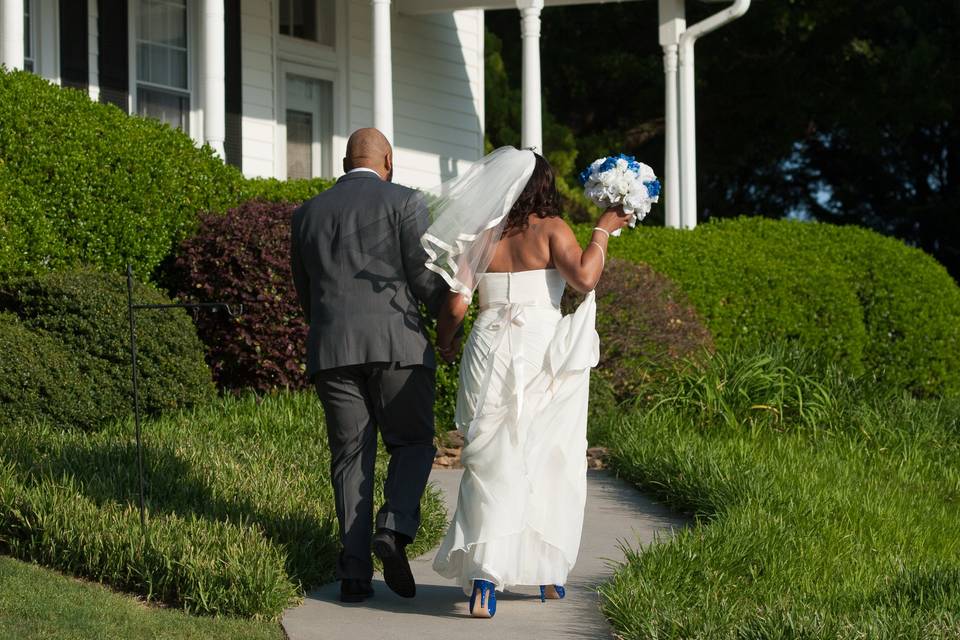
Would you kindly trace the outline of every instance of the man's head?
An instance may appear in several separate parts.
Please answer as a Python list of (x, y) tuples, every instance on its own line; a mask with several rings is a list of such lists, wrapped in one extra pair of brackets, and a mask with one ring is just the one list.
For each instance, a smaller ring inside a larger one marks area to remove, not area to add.
[(378, 130), (374, 128), (362, 128), (354, 132), (348, 139), (346, 153), (343, 163), (343, 168), (345, 172), (362, 167), (374, 170), (386, 181), (391, 181), (393, 174), (392, 148), (386, 137)]

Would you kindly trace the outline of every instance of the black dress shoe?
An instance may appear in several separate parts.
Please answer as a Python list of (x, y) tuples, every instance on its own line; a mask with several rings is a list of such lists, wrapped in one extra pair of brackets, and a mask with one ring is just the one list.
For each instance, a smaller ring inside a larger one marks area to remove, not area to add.
[(361, 602), (375, 594), (370, 580), (356, 579), (341, 579), (340, 601), (351, 603)]
[(384, 581), (391, 590), (402, 597), (410, 598), (415, 596), (416, 586), (408, 561), (405, 550), (406, 542), (399, 539), (401, 534), (388, 529), (379, 529), (373, 539), (373, 553), (383, 562), (384, 574)]

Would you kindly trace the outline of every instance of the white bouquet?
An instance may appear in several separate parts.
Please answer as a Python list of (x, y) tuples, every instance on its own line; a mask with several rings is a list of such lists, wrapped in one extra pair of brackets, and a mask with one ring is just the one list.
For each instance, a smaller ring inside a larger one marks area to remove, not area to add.
[[(651, 167), (638, 161), (633, 157), (621, 153), (617, 156), (604, 157), (596, 160), (580, 174), (580, 180), (584, 187), (585, 195), (598, 206), (605, 208), (622, 204), (625, 213), (633, 215), (628, 225), (632, 228), (649, 213), (652, 204), (658, 201), (661, 188), (660, 183)], [(619, 235), (619, 230), (613, 234)]]

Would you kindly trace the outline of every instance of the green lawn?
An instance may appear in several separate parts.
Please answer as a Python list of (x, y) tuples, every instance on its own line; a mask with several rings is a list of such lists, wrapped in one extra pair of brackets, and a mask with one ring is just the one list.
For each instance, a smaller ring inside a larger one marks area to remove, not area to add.
[(705, 369), (680, 376), (654, 408), (638, 407), (611, 426), (613, 458), (617, 471), (645, 491), (696, 515), (696, 523), (671, 539), (640, 552), (632, 551), (612, 582), (602, 588), (604, 610), (623, 638), (769, 639), (773, 638), (956, 639), (960, 632), (960, 402), (882, 396), (869, 384), (815, 371), (780, 352), (739, 357), (718, 357)]
[(176, 610), (162, 609), (144, 604), (133, 597), (116, 593), (98, 584), (84, 582), (48, 569), (0, 555), (0, 637), (21, 640), (87, 640), (92, 638), (125, 640), (139, 638), (189, 640), (235, 640), (240, 638), (252, 640), (281, 640), (284, 635), (276, 622), (260, 622), (224, 617), (217, 618), (189, 615)]
[[(319, 403), (312, 393), (278, 393), (264, 397), (226, 397), (197, 408), (149, 420), (144, 423), (144, 465), (147, 488), (148, 536), (141, 531), (137, 506), (137, 470), (132, 423), (116, 423), (92, 434), (45, 424), (22, 424), (6, 429), (0, 443), (0, 549), (13, 556), (27, 559), (192, 613), (274, 620), (308, 587), (331, 580), (338, 547), (324, 420)], [(445, 512), (439, 494), (431, 488), (424, 497), (422, 528), (411, 553), (417, 554), (437, 543), (445, 525)], [(386, 466), (385, 456), (379, 456), (377, 475), (378, 492)]]

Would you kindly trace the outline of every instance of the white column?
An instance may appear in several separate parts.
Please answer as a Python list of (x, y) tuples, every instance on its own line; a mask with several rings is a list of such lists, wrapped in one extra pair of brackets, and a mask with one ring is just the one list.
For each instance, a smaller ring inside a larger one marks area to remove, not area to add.
[(372, 51), (373, 73), (373, 126), (382, 132), (392, 144), (394, 137), (393, 93), (392, 88), (392, 60), (390, 0), (372, 0)]
[(659, 41), (664, 51), (665, 95), (665, 155), (663, 185), (663, 193), (665, 212), (665, 226), (669, 228), (681, 228), (680, 183), (680, 140), (678, 124), (679, 115), (678, 106), (678, 42), (686, 25), (684, 0), (659, 0)]
[(224, 142), (225, 138), (225, 13), (223, 0), (202, 0), (203, 61), (201, 71), (201, 82), (203, 90), (203, 132), (205, 140), (221, 159), (225, 158)]
[(98, 58), (99, 54), (98, 9), (98, 2), (95, 0), (88, 1), (88, 66), (89, 72), (88, 89), (90, 99), (94, 102), (98, 102), (100, 93), (99, 84)]
[(24, 69), (24, 0), (0, 0), (0, 63), (6, 66), (7, 70)]
[(522, 63), (522, 105), (521, 146), (525, 148), (531, 147), (543, 154), (540, 50), (541, 12), (544, 0), (521, 0), (517, 2), (521, 13)]
[(697, 223), (696, 139), (694, 48), (692, 40), (682, 41), (679, 52), (680, 142), (680, 163), (681, 193), (680, 200), (681, 204), (680, 221), (683, 228), (694, 229)]

